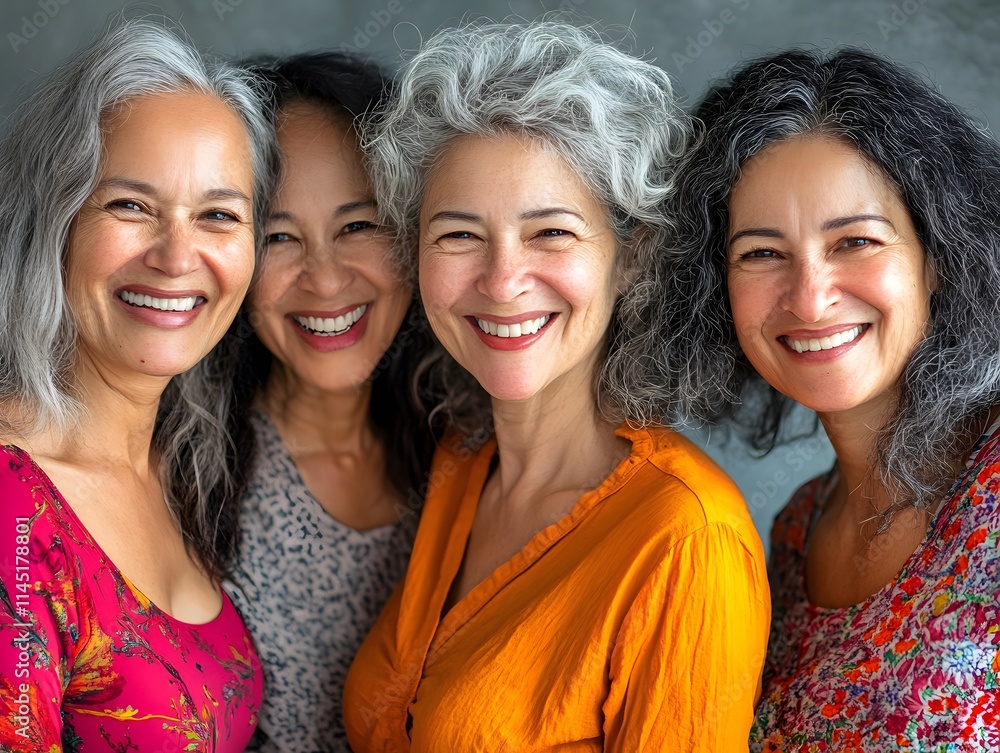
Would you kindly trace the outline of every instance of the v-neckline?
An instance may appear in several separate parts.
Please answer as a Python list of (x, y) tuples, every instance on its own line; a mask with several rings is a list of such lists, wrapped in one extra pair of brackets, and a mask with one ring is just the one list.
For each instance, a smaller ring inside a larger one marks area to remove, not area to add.
[(812, 533), (840, 476), (839, 465), (835, 465), (821, 481), (821, 487), (814, 500), (813, 508), (810, 512), (810, 521), (802, 552), (802, 559), (799, 574), (799, 587), (808, 611), (815, 616), (831, 617), (839, 615), (848, 616), (864, 610), (881, 598), (893, 592), (899, 583), (903, 581), (923, 555), (924, 550), (934, 542), (950, 521), (959, 503), (969, 475), (976, 466), (985, 448), (1000, 430), (1000, 417), (998, 417), (979, 438), (971, 450), (965, 464), (929, 524), (924, 536), (893, 577), (882, 587), (860, 602), (842, 607), (826, 607), (814, 603), (809, 595), (806, 579), (806, 566)]
[(624, 425), (616, 428), (616, 435), (628, 439), (632, 445), (629, 453), (597, 487), (584, 493), (567, 513), (535, 534), (514, 556), (502, 563), (445, 611), (447, 598), (458, 576), (468, 544), (479, 500), (490, 473), (490, 468), (497, 451), (495, 438), (483, 447), (473, 463), (444, 556), (444, 565), (428, 611), (439, 616), (427, 649), (424, 664), (432, 660), (454, 635), (510, 583), (538, 562), (540, 558), (583, 520), (591, 510), (625, 484), (651, 454), (653, 442), (646, 431), (632, 429)]

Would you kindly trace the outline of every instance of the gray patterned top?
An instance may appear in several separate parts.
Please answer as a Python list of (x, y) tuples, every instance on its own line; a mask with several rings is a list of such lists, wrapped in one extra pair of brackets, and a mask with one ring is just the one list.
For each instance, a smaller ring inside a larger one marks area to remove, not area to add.
[(290, 753), (349, 751), (341, 713), (342, 688), (353, 657), (406, 568), (416, 526), (416, 515), (407, 516), (400, 523), (362, 532), (351, 528), (331, 517), (308, 490), (269, 417), (256, 411), (252, 420), (257, 436), (257, 462), (241, 512), (242, 549), (234, 581), (223, 584), (242, 614), (256, 642), (264, 670), (265, 692), (258, 732), (248, 750)]

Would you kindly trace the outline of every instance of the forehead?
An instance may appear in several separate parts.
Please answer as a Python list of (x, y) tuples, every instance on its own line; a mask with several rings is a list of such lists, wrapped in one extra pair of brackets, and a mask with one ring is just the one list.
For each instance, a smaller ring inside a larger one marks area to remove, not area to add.
[(102, 118), (102, 128), (105, 168), (123, 163), (138, 169), (144, 165), (169, 167), (171, 163), (188, 171), (192, 167), (223, 167), (226, 174), (252, 177), (252, 152), (248, 130), (239, 115), (216, 96), (206, 93), (186, 90), (176, 92), (146, 95), (130, 98), (108, 110)]
[(185, 90), (131, 98), (109, 110), (102, 119), (103, 148), (100, 178), (101, 182), (116, 180), (137, 181), (148, 185), (164, 197), (184, 201), (216, 191), (234, 190), (248, 197), (254, 197), (254, 162), (249, 132), (240, 116), (215, 95), (197, 91)]
[(462, 135), (451, 139), (427, 174), (424, 204), (443, 202), (496, 205), (500, 203), (551, 205), (571, 205), (575, 208), (603, 213), (602, 206), (583, 179), (555, 148), (540, 139), (517, 135), (484, 136)]
[(791, 210), (843, 211), (876, 205), (906, 211), (896, 186), (880, 168), (870, 160), (854, 145), (838, 138), (808, 135), (795, 137), (770, 145), (742, 164), (739, 177), (732, 189), (729, 202), (731, 213), (780, 214)]

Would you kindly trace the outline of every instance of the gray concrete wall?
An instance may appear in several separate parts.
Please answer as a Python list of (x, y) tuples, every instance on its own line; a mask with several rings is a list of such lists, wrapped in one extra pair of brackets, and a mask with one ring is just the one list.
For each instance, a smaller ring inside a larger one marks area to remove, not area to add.
[[(742, 60), (795, 44), (828, 48), (846, 43), (867, 47), (913, 67), (936, 82), (946, 94), (984, 123), (1000, 129), (1000, 0), (804, 0), (690, 0), (478, 0), (464, 4), (448, 0), (176, 0), (126, 5), (118, 0), (4, 0), (0, 9), (0, 119), (5, 119), (31, 82), (66, 59), (122, 8), (162, 14), (181, 23), (197, 44), (224, 56), (244, 56), (265, 52), (279, 53), (331, 47), (352, 47), (392, 66), (436, 29), (469, 17), (487, 16), (496, 19), (512, 15), (533, 19), (546, 10), (572, 9), (603, 24), (612, 35), (632, 37), (632, 50), (656, 62), (676, 77), (691, 101), (696, 101), (708, 83)], [(725, 445), (706, 433), (698, 437), (742, 486), (763, 536), (767, 535), (772, 517), (800, 482), (831, 465), (833, 455), (823, 437), (778, 450), (764, 460), (751, 459), (739, 445)]]

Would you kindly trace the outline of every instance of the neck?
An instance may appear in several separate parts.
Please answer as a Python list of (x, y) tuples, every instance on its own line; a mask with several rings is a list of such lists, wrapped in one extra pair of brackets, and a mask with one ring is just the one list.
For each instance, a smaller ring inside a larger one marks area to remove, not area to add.
[(69, 432), (50, 428), (28, 439), (29, 451), (77, 466), (98, 462), (102, 465), (123, 465), (131, 468), (141, 475), (149, 474), (154, 463), (152, 448), (153, 432), (161, 396), (171, 377), (110, 373), (83, 355), (69, 380), (83, 407), (78, 422)]
[(895, 501), (882, 483), (873, 462), (876, 439), (880, 430), (885, 426), (892, 409), (891, 402), (881, 401), (876, 404), (861, 406), (850, 411), (820, 414), (819, 418), (835, 451), (840, 471), (840, 481), (839, 500), (858, 522), (864, 521), (892, 506)]
[(573, 379), (568, 377), (525, 401), (507, 401), (493, 400), (493, 413), (500, 463), (497, 471), (500, 493), (504, 498), (515, 497), (510, 492), (516, 487), (540, 490), (555, 489), (590, 489), (599, 485), (629, 452), (629, 442), (615, 434), (615, 426), (600, 416), (592, 398), (592, 379)]
[(260, 400), (261, 405), (281, 431), (282, 437), (292, 454), (323, 449), (339, 452), (366, 452), (375, 440), (369, 416), (371, 385), (367, 383), (336, 392), (322, 390), (300, 380), (291, 372), (276, 362)]

